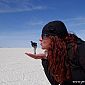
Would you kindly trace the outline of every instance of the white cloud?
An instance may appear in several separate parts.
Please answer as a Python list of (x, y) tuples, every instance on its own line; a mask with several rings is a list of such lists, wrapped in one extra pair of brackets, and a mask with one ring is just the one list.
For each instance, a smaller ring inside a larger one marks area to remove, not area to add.
[(85, 17), (79, 17), (75, 18), (72, 18), (63, 20), (65, 23), (67, 27), (69, 32), (72, 33), (73, 33), (79, 36), (81, 39), (85, 40)]
[(79, 30), (77, 34), (78, 34), (78, 36), (84, 40), (85, 40), (85, 29), (83, 30)]
[(47, 8), (44, 6), (39, 5), (35, 5), (35, 4), (30, 2), (30, 0), (0, 0), (0, 13), (11, 12), (18, 12), (27, 11), (38, 10), (42, 10)]
[(78, 17), (76, 18), (66, 19), (63, 21), (67, 22), (70, 26), (76, 26), (85, 25), (85, 17)]
[(31, 21), (27, 23), (26, 22), (27, 26), (29, 25), (30, 26), (34, 26), (43, 25), (45, 23), (42, 21)]

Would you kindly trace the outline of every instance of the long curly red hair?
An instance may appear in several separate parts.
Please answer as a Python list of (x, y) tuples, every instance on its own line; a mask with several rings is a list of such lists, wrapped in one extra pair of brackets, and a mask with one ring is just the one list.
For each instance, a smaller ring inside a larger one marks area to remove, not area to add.
[(68, 54), (67, 56), (68, 49), (67, 51), (67, 46), (70, 42), (71, 43), (73, 52), (75, 53), (73, 53), (75, 56), (77, 46), (75, 37), (73, 36), (75, 35), (69, 34), (68, 35), (68, 36), (64, 38), (60, 38), (57, 36), (50, 36), (48, 37), (52, 40), (51, 43), (52, 41), (50, 49), (48, 51), (48, 57), (47, 55), (48, 59), (48, 69), (49, 71), (57, 82), (61, 83), (66, 80), (71, 80), (72, 77), (71, 72), (71, 64), (69, 58)]

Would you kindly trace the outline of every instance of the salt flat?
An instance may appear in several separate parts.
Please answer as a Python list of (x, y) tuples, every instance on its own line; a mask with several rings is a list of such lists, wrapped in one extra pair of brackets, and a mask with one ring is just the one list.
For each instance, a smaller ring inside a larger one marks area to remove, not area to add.
[[(31, 48), (0, 48), (0, 85), (50, 85), (50, 84), (47, 79), (44, 73), (43, 68), (41, 64), (41, 60), (37, 59), (38, 60), (31, 58), (24, 53), (27, 52), (32, 52), (33, 54), (33, 49)], [(39, 47), (37, 50), (37, 53), (39, 53), (43, 52)]]

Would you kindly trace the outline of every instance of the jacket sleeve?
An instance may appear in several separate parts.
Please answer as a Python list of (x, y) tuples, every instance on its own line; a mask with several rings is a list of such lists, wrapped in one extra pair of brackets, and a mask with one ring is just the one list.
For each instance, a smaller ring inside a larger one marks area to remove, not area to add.
[(85, 72), (85, 42), (84, 42), (80, 45), (79, 50), (79, 61), (81, 66), (83, 67), (83, 68)]
[(46, 59), (42, 59), (42, 65), (44, 69), (45, 74), (51, 85), (59, 85), (59, 83), (54, 80), (54, 79), (48, 70), (48, 60)]

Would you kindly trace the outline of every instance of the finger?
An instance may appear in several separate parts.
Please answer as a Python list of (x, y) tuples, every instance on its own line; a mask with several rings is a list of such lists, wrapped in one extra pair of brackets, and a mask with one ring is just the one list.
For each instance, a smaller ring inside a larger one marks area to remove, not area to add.
[(30, 55), (30, 53), (25, 53), (26, 55)]

